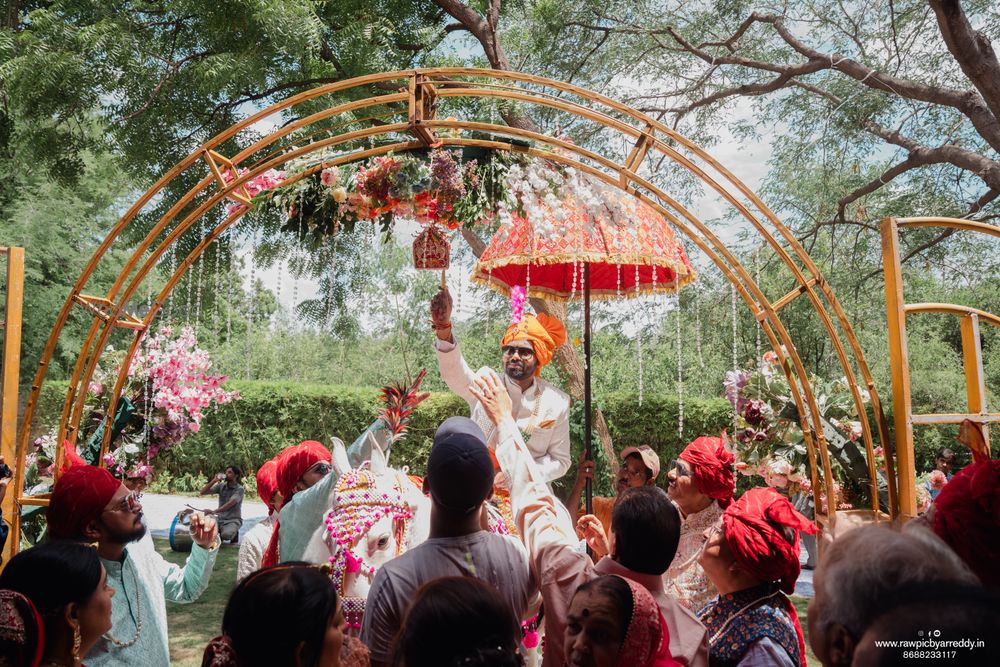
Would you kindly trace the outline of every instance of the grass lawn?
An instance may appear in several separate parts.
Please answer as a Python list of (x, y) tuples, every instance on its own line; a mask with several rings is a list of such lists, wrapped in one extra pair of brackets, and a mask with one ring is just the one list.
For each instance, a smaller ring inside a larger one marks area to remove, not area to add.
[[(180, 604), (167, 602), (168, 630), (171, 662), (173, 666), (190, 667), (200, 667), (203, 650), (209, 640), (220, 633), (223, 613), (230, 594), (235, 585), (238, 547), (224, 546), (220, 550), (208, 588), (198, 600), (191, 604)], [(154, 539), (157, 552), (173, 563), (183, 564), (188, 554), (172, 552), (166, 539)]]
[[(189, 604), (167, 603), (171, 665), (183, 667), (200, 667), (202, 652), (209, 639), (219, 634), (225, 605), (234, 586), (238, 552), (237, 547), (221, 547), (208, 589), (196, 602)], [(806, 635), (807, 658), (809, 667), (820, 667), (820, 663), (813, 655), (808, 642), (807, 609), (809, 597), (791, 596), (798, 612), (803, 631)], [(155, 543), (158, 552), (171, 562), (183, 564), (188, 554), (172, 552), (166, 540), (156, 539)]]
[(821, 663), (814, 655), (809, 644), (807, 617), (807, 607), (811, 598), (793, 595), (791, 599), (796, 608), (805, 638), (808, 667), (821, 667)]

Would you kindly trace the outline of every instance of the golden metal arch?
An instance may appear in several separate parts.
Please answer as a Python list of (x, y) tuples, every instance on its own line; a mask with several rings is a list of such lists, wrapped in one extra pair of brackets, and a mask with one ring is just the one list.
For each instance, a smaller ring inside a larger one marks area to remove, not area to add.
[[(961, 219), (931, 217), (887, 218), (882, 220), (880, 228), (882, 240), (888, 329), (894, 405), (893, 416), (898, 457), (900, 512), (904, 520), (917, 516), (913, 425), (959, 424), (967, 419), (977, 424), (983, 434), (986, 445), (990, 446), (990, 423), (1000, 423), (1000, 414), (989, 412), (986, 403), (986, 392), (980, 331), (980, 322), (1000, 327), (1000, 316), (979, 309), (955, 304), (929, 303), (905, 304), (899, 248), (899, 231), (912, 228), (939, 227), (1000, 237), (1000, 228), (984, 223)], [(913, 414), (912, 408), (906, 322), (906, 315), (915, 313), (936, 313), (954, 315), (959, 318), (968, 410), (964, 413)]]
[[(180, 262), (140, 323), (132, 322), (124, 309), (178, 239), (230, 200), (246, 201), (246, 181), (289, 160), (327, 149), (342, 151), (288, 180), (288, 184), (331, 165), (343, 164), (382, 154), (435, 146), (474, 146), (525, 153), (582, 170), (637, 197), (664, 215), (719, 268), (754, 314), (787, 376), (805, 435), (817, 508), (821, 484), (832, 489), (833, 476), (820, 414), (806, 368), (778, 311), (797, 297), (805, 295), (830, 338), (861, 419), (871, 483), (872, 515), (879, 518), (873, 435), (885, 446), (890, 515), (898, 512), (892, 449), (879, 395), (853, 329), (834, 292), (792, 233), (744, 183), (697, 145), (668, 126), (611, 98), (562, 82), (521, 73), (469, 68), (430, 68), (369, 75), (308, 90), (258, 112), (205, 143), (161, 177), (120, 219), (83, 270), (62, 308), (48, 340), (28, 397), (18, 443), (19, 453), (26, 450), (46, 370), (63, 327), (75, 303), (97, 303), (82, 292), (116, 239), (154, 199), (167, 197), (166, 186), (183, 176), (196, 184), (177, 198), (132, 252), (105, 296), (82, 345), (71, 378), (59, 426), (59, 441), (76, 442), (86, 388), (113, 330), (127, 322), (136, 330), (112, 394), (111, 415), (125, 382), (125, 370), (141, 339), (177, 282), (211, 244), (241, 216), (238, 212), (226, 217)], [(651, 155), (670, 160), (716, 192), (737, 213), (748, 222), (785, 268), (796, 287), (772, 302), (721, 238), (677, 199), (653, 182)], [(596, 152), (536, 132), (483, 121), (437, 118), (437, 108), (452, 99), (488, 98), (563, 113), (594, 124), (632, 147), (622, 163)], [(222, 147), (256, 123), (284, 114), (294, 118), (227, 158)], [(440, 130), (480, 130), (490, 139), (471, 139)], [(865, 389), (872, 400), (875, 427), (867, 420), (863, 396)], [(833, 524), (836, 515), (817, 512), (820, 525)], [(357, 148), (357, 141), (383, 139), (378, 146)], [(335, 102), (318, 111), (313, 110), (325, 95)], [(400, 92), (366, 95), (376, 83), (380, 91), (396, 89)], [(244, 171), (227, 181), (222, 170)]]

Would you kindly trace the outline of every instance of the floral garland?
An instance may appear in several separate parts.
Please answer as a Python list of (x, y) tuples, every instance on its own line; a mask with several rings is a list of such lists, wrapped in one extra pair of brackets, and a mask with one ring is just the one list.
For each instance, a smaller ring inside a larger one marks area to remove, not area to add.
[[(516, 217), (527, 217), (535, 222), (534, 232), (548, 239), (565, 232), (560, 224), (570, 211), (563, 202), (572, 201), (577, 212), (582, 209), (589, 224), (602, 219), (630, 231), (636, 203), (595, 177), (567, 166), (539, 158), (495, 152), (482, 162), (475, 159), (462, 163), (459, 151), (437, 148), (425, 156), (411, 154), (378, 156), (359, 164), (331, 166), (293, 181), (294, 177), (347, 154), (325, 149), (287, 162), (286, 171), (269, 170), (247, 181), (239, 192), (251, 202), (232, 197), (228, 214), (258, 210), (275, 210), (286, 220), (283, 229), (320, 243), (342, 231), (352, 231), (359, 222), (377, 222), (387, 238), (396, 216), (452, 231), (481, 224), (514, 225)], [(222, 173), (227, 183), (236, 176), (230, 169)]]
[[(804, 435), (796, 419), (797, 415), (786, 376), (781, 370), (776, 352), (770, 351), (762, 356), (756, 367), (727, 372), (724, 383), (725, 395), (736, 411), (734, 442), (737, 471), (746, 476), (760, 475), (767, 485), (792, 495), (800, 491), (808, 493), (812, 490), (807, 468), (808, 458)], [(861, 425), (845, 378), (827, 383), (813, 376), (810, 381), (818, 398), (820, 414), (848, 439), (856, 442), (862, 437)], [(831, 459), (835, 477), (833, 493), (837, 501), (837, 509), (848, 509), (853, 506), (844, 500), (841, 480), (845, 474), (836, 459)], [(821, 511), (826, 512), (826, 489), (821, 489)]]
[[(288, 185), (284, 183), (306, 170), (339, 157), (341, 153), (321, 151), (288, 162), (286, 171), (269, 170), (246, 182), (241, 193), (251, 198), (250, 205), (234, 197), (228, 208), (229, 214), (258, 209), (278, 210), (285, 218), (284, 229), (305, 238), (311, 234), (318, 243), (342, 230), (351, 231), (358, 222), (373, 221), (379, 223), (384, 234), (389, 234), (395, 216), (413, 219), (426, 226), (434, 225), (450, 230), (491, 220), (492, 206), (482, 186), (488, 182), (493, 183), (504, 170), (495, 158), (490, 165), (481, 165), (476, 159), (461, 163), (457, 152), (435, 148), (427, 157), (390, 154), (376, 157), (357, 165), (327, 166), (318, 173), (303, 177)], [(227, 182), (233, 180), (234, 173), (229, 169), (222, 175)]]
[[(158, 454), (179, 444), (191, 434), (199, 431), (205, 412), (213, 406), (225, 404), (240, 398), (239, 392), (222, 389), (227, 376), (210, 375), (211, 361), (207, 352), (199, 347), (192, 327), (184, 327), (176, 338), (172, 328), (168, 326), (153, 334), (132, 358), (119, 405), (119, 412), (111, 427), (118, 436), (101, 461), (115, 475), (124, 479), (151, 481), (154, 470), (153, 461)], [(85, 445), (80, 446), (82, 456), (96, 464), (96, 451), (104, 428), (109, 428), (106, 418), (109, 399), (107, 390), (116, 380), (125, 354), (109, 347), (104, 358), (112, 360), (112, 364), (98, 367), (87, 389), (84, 418), (81, 422), (80, 443), (90, 443), (90, 452)], [(35, 441), (42, 450), (49, 440), (55, 442), (55, 435), (49, 435)]]

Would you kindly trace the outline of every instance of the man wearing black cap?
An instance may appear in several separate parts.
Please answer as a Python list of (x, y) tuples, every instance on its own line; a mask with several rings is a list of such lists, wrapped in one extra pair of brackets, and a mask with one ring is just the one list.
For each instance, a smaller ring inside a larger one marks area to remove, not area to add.
[(391, 664), (393, 640), (418, 587), (434, 579), (449, 576), (475, 576), (493, 585), (519, 618), (523, 617), (536, 596), (537, 587), (529, 569), (526, 551), (520, 541), (510, 536), (498, 535), (483, 530), (481, 519), (484, 503), (492, 493), (494, 470), (483, 432), (472, 420), (464, 417), (451, 417), (442, 423), (435, 435), (424, 480), (424, 490), (431, 498), (430, 532), (427, 540), (417, 547), (388, 562), (378, 570), (368, 595), (360, 639), (370, 648), (372, 667)]

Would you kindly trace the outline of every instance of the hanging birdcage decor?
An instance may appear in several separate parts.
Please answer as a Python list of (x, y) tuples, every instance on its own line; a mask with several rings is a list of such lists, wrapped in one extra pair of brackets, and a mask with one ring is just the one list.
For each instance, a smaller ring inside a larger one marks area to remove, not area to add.
[(415, 239), (412, 246), (414, 266), (416, 269), (437, 270), (443, 270), (448, 268), (450, 264), (450, 243), (442, 232), (434, 225), (428, 225)]

